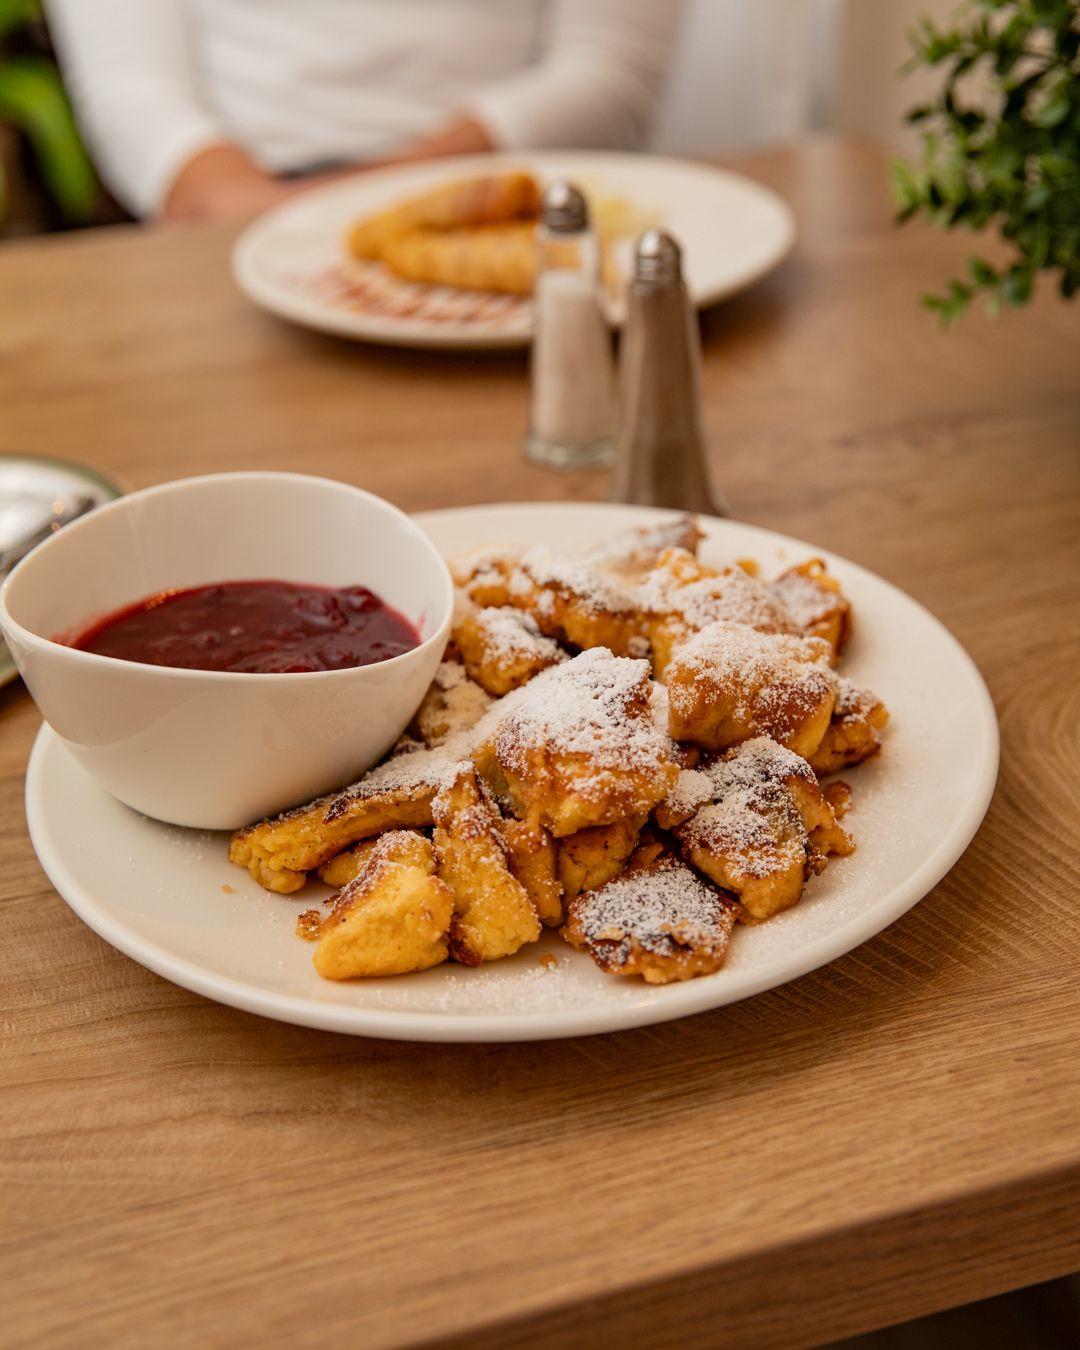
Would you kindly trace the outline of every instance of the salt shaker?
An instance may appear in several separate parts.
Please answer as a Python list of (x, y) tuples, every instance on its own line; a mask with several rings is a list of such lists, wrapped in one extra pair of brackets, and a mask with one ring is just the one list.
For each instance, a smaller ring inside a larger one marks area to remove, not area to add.
[(527, 458), (542, 466), (559, 469), (595, 469), (609, 466), (614, 457), (614, 383), (611, 335), (601, 307), (598, 242), (590, 226), (586, 201), (580, 190), (568, 182), (557, 181), (544, 192), (537, 232), (538, 265), (535, 292), (535, 322), (531, 369), (531, 420), (524, 448)]
[(634, 248), (633, 273), (627, 289), (628, 312), (622, 343), (619, 378), (620, 414), (612, 500), (727, 516), (728, 504), (712, 484), (706, 459), (700, 384), (700, 342), (697, 320), (681, 273), (681, 249), (671, 234), (652, 228), (640, 236)]

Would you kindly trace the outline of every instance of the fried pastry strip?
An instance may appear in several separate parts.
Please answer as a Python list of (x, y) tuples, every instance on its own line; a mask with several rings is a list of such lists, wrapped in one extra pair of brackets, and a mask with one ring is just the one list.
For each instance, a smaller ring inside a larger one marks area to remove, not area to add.
[(424, 827), (432, 825), (431, 801), (447, 779), (448, 759), (437, 751), (419, 750), (390, 759), (347, 788), (235, 832), (230, 843), (229, 861), (246, 868), (254, 879), (272, 892), (287, 893), (300, 889), (309, 873), (359, 840), (393, 829)]
[(427, 191), (395, 204), (386, 210), (357, 222), (349, 231), (346, 242), (349, 252), (359, 259), (379, 259), (391, 241), (410, 231), (425, 229), (448, 230), (462, 226), (492, 224), (522, 218), (533, 219), (539, 210), (539, 186), (531, 174), (518, 172), (473, 177), (438, 185)]
[(536, 272), (535, 226), (530, 222), (469, 226), (449, 230), (422, 228), (395, 235), (383, 244), (380, 257), (394, 274), (404, 280), (424, 284), (516, 295), (531, 295), (534, 288)]

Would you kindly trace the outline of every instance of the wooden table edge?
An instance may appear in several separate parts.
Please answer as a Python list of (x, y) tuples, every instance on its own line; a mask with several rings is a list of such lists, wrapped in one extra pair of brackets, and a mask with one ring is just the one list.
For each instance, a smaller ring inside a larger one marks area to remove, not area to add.
[[(759, 1350), (800, 1350), (927, 1315), (1068, 1274), (1080, 1268), (1080, 1164), (1038, 1172), (1008, 1185), (945, 1198), (938, 1204), (879, 1217), (850, 1229), (818, 1233), (785, 1246), (745, 1253), (727, 1261), (695, 1267), (679, 1275), (618, 1289), (592, 1300), (558, 1300), (517, 1320), (481, 1323), (452, 1336), (397, 1343), (443, 1350), (521, 1350), (531, 1347), (596, 1346), (598, 1336), (624, 1350), (670, 1343), (686, 1350), (721, 1345)], [(797, 1340), (792, 1340), (793, 1307), (814, 1308)], [(717, 1199), (717, 1222), (723, 1222), (723, 1200)]]

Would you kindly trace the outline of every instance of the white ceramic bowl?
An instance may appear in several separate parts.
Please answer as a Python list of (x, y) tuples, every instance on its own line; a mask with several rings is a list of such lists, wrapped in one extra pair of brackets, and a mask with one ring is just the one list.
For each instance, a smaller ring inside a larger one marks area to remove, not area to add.
[[(377, 760), (399, 736), (419, 704), (441, 658), (452, 617), (452, 584), (446, 565), (426, 534), (394, 506), (360, 489), (330, 480), (286, 473), (246, 472), (178, 480), (121, 498), (63, 529), (20, 562), (0, 591), (0, 623), (21, 674), (45, 719), (89, 772), (112, 794), (136, 810), (171, 824), (230, 830), (348, 782)], [(189, 670), (147, 665), (80, 651), (53, 640), (157, 591), (244, 579), (267, 579), (335, 586), (366, 585), (418, 627), (423, 642), (412, 651), (373, 665), (326, 672), (257, 674)]]

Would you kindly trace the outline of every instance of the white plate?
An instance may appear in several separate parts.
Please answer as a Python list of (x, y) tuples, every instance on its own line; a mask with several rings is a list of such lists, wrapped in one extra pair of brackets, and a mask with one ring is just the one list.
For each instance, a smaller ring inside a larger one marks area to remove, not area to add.
[(306, 326), (352, 338), (396, 345), (485, 348), (522, 346), (530, 340), (532, 304), (526, 299), (415, 285), (393, 279), (381, 265), (348, 259), (342, 240), (353, 222), (436, 182), (508, 168), (531, 168), (543, 183), (564, 175), (582, 183), (590, 192), (626, 200), (641, 214), (671, 230), (683, 244), (689, 288), (698, 306), (709, 305), (752, 284), (782, 260), (795, 237), (791, 210), (775, 193), (746, 178), (700, 164), (655, 156), (564, 151), (556, 153), (463, 157), (447, 161), (374, 170), (347, 181), (312, 190), (256, 220), (239, 238), (232, 257), (234, 278), (249, 297), (272, 312)]
[[(97, 506), (122, 494), (120, 488), (91, 468), (48, 457), (2, 453), (0, 457), (0, 550), (9, 548), (47, 518), (49, 503), (88, 495)], [(0, 637), (0, 687), (15, 678), (18, 671), (5, 642)]]
[[(737, 929), (725, 969), (712, 976), (659, 988), (606, 976), (552, 933), (513, 958), (474, 970), (450, 964), (419, 975), (346, 984), (323, 981), (314, 972), (311, 946), (294, 936), (294, 917), (329, 892), (309, 885), (301, 899), (270, 896), (226, 860), (227, 836), (184, 831), (140, 817), (98, 789), (47, 727), (39, 734), (27, 773), (27, 814), (33, 844), (54, 886), (83, 920), (114, 946), (175, 983), (230, 1005), (285, 1021), (342, 1032), (399, 1039), (473, 1041), (545, 1039), (637, 1027), (713, 1008), (785, 983), (849, 951), (896, 919), (930, 890), (966, 848), (988, 807), (997, 772), (998, 728), (989, 695), (970, 658), (938, 621), (903, 593), (852, 563), (826, 555), (858, 612), (856, 634), (843, 670), (882, 695), (892, 713), (883, 755), (849, 772), (856, 799), (848, 820), (859, 844), (853, 857), (833, 860), (795, 908), (758, 927)], [(569, 551), (660, 513), (629, 507), (579, 505), (499, 505), (433, 513), (417, 518), (448, 556), (485, 542), (542, 542)], [(710, 519), (702, 552), (707, 562), (755, 556), (769, 572), (821, 551), (748, 525)], [(549, 969), (539, 959), (549, 953), (558, 959)]]

